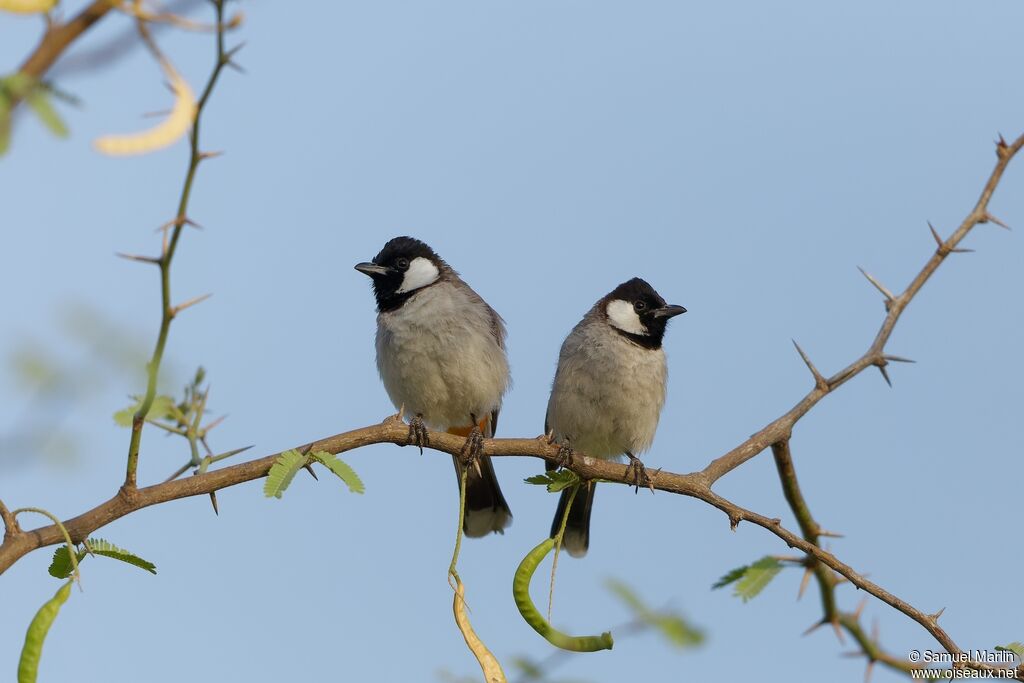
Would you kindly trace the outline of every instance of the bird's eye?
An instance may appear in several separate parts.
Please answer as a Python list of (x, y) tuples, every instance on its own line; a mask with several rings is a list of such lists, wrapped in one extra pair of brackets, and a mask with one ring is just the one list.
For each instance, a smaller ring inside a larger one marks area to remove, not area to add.
[(409, 265), (409, 260), (403, 257), (404, 258), (398, 258), (395, 263), (397, 268), (404, 271), (404, 270), (408, 269)]
[(646, 304), (643, 300), (639, 300), (634, 303), (634, 310), (638, 312), (646, 309)]

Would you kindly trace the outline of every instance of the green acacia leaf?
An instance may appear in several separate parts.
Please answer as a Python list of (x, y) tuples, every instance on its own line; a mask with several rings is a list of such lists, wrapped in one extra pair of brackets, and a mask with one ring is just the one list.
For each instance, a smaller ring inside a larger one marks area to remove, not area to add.
[(1014, 653), (1017, 657), (1019, 661), (1024, 662), (1024, 643), (1017, 641), (1004, 645), (998, 645), (993, 648), (997, 651), (1008, 651)]
[(741, 578), (737, 581), (734, 591), (734, 595), (741, 598), (745, 602), (757, 596), (784, 567), (778, 560), (766, 556), (749, 566)]
[[(147, 415), (147, 419), (176, 419), (180, 414), (173, 398), (165, 395), (156, 395)], [(124, 427), (131, 427), (135, 415), (142, 405), (142, 397), (132, 397), (136, 399), (132, 405), (114, 413), (113, 418), (118, 425)]]
[(712, 585), (712, 590), (721, 588), (733, 583), (742, 577), (749, 568), (750, 565), (744, 565), (731, 570), (720, 578), (717, 582)]
[(63, 138), (69, 135), (67, 127), (57, 112), (52, 105), (47, 91), (41, 88), (35, 88), (25, 96), (25, 101), (35, 113), (40, 120), (55, 136)]
[(157, 573), (155, 564), (144, 559), (101, 538), (89, 538), (87, 543), (93, 554), (106, 557), (112, 558), (140, 568), (153, 574)]
[(634, 590), (622, 581), (615, 579), (608, 579), (605, 586), (619, 598), (632, 610), (635, 618), (656, 630), (673, 645), (680, 648), (687, 648), (694, 647), (702, 643), (704, 639), (703, 631), (690, 624), (682, 615), (672, 611), (654, 610), (647, 606)]
[[(140, 557), (101, 538), (89, 538), (86, 542), (94, 555), (112, 558), (140, 568), (153, 574), (157, 573), (155, 564)], [(52, 577), (63, 579), (72, 575), (73, 569), (66, 544), (56, 549), (48, 571)], [(76, 559), (80, 563), (90, 554), (86, 549), (76, 551)]]
[[(48, 573), (52, 576), (59, 579), (65, 579), (70, 577), (73, 572), (73, 566), (70, 560), (70, 556), (67, 545), (62, 545), (55, 550), (51, 563), (48, 569)], [(76, 553), (76, 561), (80, 564), (87, 552), (80, 551)]]
[(335, 455), (325, 451), (319, 451), (311, 454), (312, 457), (326, 467), (344, 482), (347, 486), (350, 492), (360, 494), (364, 493), (365, 488), (363, 483), (358, 475), (351, 466), (341, 460)]
[(270, 469), (264, 487), (265, 496), (280, 498), (293, 480), (296, 474), (306, 463), (306, 457), (296, 450), (292, 449), (281, 453)]
[(563, 469), (529, 477), (524, 480), (527, 483), (537, 485), (543, 485), (547, 487), (548, 492), (559, 492), (579, 482), (579, 477), (573, 471)]

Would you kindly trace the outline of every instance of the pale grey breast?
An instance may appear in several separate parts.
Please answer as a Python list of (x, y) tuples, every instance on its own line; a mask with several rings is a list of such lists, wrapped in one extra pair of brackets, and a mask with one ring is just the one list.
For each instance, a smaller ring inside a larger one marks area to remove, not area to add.
[(602, 313), (593, 309), (568, 336), (562, 346), (547, 413), (548, 427), (560, 443), (567, 437), (572, 448), (594, 457), (613, 459), (629, 451), (635, 455), (647, 450), (653, 441), (666, 393), (667, 369), (664, 350), (641, 347), (611, 329), (600, 317)]
[(376, 344), (378, 369), (387, 393), (396, 407), (404, 407), (406, 415), (421, 414), (428, 427), (438, 429), (469, 425), (471, 413), (481, 419), (500, 407), (502, 397), (510, 384), (509, 367), (504, 347), (505, 329), (500, 317), (467, 285), (452, 275), (417, 292), (397, 310), (379, 314)]

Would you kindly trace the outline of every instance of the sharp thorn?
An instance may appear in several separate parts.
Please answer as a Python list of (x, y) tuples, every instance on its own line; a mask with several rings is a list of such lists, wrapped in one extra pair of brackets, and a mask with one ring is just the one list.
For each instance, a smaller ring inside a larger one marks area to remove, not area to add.
[(235, 62), (229, 59), (225, 62), (225, 66), (232, 69), (241, 74), (246, 74), (246, 70)]
[(884, 379), (891, 389), (893, 385), (886, 369), (884, 365), (880, 364), (876, 365), (881, 373)]
[(866, 683), (870, 683), (876, 660), (868, 655), (868, 662), (866, 668), (864, 682)]
[(811, 372), (816, 384), (817, 388), (828, 389), (829, 387), (828, 382), (820, 373), (800, 346), (794, 339), (792, 342), (805, 364)]
[(187, 225), (199, 230), (204, 230), (203, 226), (199, 224), (193, 220), (187, 217), (185, 217), (181, 222), (185, 225)]
[(984, 220), (986, 222), (991, 222), (1007, 230), (1011, 230), (1010, 226), (1008, 225), (991, 214), (986, 212)]
[(880, 639), (880, 629), (879, 622), (877, 618), (875, 618), (872, 623), (871, 634), (871, 639), (877, 644)]
[(215, 158), (221, 156), (226, 152), (223, 151), (213, 151), (209, 152), (201, 152), (199, 155), (200, 159), (204, 159), (203, 160)]
[(929, 220), (927, 223), (930, 230), (940, 250), (944, 248), (945, 246), (944, 242), (935, 229)]
[(861, 600), (861, 601), (853, 613), (854, 619), (859, 620), (868, 601), (866, 597)]
[(314, 470), (313, 469), (310, 463), (307, 463), (304, 467), (304, 468), (314, 479), (318, 481), (318, 477)]
[(974, 249), (966, 248), (954, 248), (950, 249), (950, 253), (974, 253), (975, 251)]
[(227, 413), (216, 418), (202, 429), (204, 435), (216, 427), (224, 421), (228, 417)]
[(805, 636), (810, 634), (826, 623), (827, 623), (827, 619), (823, 618), (813, 624), (800, 635)]
[(933, 622), (937, 622), (944, 612), (945, 610), (945, 606), (935, 613), (928, 615)]
[(229, 60), (245, 47), (246, 43), (243, 41), (234, 47), (230, 49), (224, 53), (224, 58)]
[(218, 503), (216, 496), (216, 492), (211, 490), (210, 494), (210, 499), (212, 504), (215, 515), (219, 516), (219, 512)]
[(844, 534), (823, 529), (819, 527), (817, 531), (818, 536), (826, 537), (831, 538), (845, 538)]
[(212, 296), (212, 293), (209, 293), (196, 297), (176, 306), (172, 310), (174, 315), (175, 315), (188, 308), (204, 301)]
[(807, 567), (804, 572), (801, 581), (798, 591), (797, 600), (801, 599), (808, 585), (813, 572), (812, 567)]
[(830, 621), (835, 634), (837, 638), (841, 645), (845, 645), (845, 638), (842, 631), (842, 628), (837, 618)]
[(120, 252), (115, 252), (115, 255), (121, 258), (134, 261), (154, 264), (158, 265), (161, 263), (161, 259), (157, 257), (153, 257), (131, 254)]
[(841, 652), (840, 656), (847, 658), (858, 658), (864, 656), (864, 652), (860, 650), (853, 650), (849, 651)]
[(899, 356), (891, 355), (884, 355), (883, 358), (888, 361), (906, 363), (917, 363), (914, 360)]
[(889, 302), (895, 300), (895, 296), (885, 287), (866, 271), (858, 265), (858, 268), (868, 281), (880, 291), (886, 298)]

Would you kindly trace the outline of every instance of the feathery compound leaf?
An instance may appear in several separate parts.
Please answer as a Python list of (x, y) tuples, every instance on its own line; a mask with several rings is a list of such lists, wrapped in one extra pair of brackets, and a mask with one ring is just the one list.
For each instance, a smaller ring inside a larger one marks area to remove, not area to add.
[[(155, 419), (172, 419), (176, 417), (178, 413), (176, 405), (173, 398), (163, 395), (157, 395), (154, 398), (146, 418)], [(134, 416), (141, 407), (142, 403), (142, 397), (137, 397), (135, 401), (131, 406), (116, 412), (113, 416), (114, 420), (119, 426), (126, 427), (131, 427)]]
[[(145, 570), (156, 575), (156, 566), (152, 563), (103, 539), (97, 538), (91, 538), (86, 541), (93, 554), (119, 560)], [(55, 552), (48, 572), (56, 578), (64, 579), (70, 577), (73, 571), (67, 546), (60, 546)], [(76, 559), (80, 564), (90, 553), (84, 549), (76, 551)]]
[(717, 582), (712, 585), (712, 590), (718, 589), (726, 586), (738, 580), (746, 573), (750, 566), (751, 565), (744, 565), (731, 570), (720, 578)]
[(537, 485), (543, 485), (547, 487), (548, 492), (559, 492), (579, 482), (579, 478), (573, 471), (565, 469), (527, 477), (524, 481), (527, 483)]
[(695, 647), (704, 641), (704, 632), (691, 625), (678, 613), (667, 611), (656, 611), (649, 608), (630, 586), (616, 579), (610, 579), (605, 582), (606, 587), (623, 601), (634, 612), (634, 617), (658, 631), (673, 645), (680, 648)]
[(156, 565), (124, 549), (120, 548), (105, 540), (100, 538), (91, 538), (86, 541), (93, 554), (115, 559), (140, 568), (153, 574), (157, 574)]
[(282, 452), (270, 469), (264, 487), (264, 492), (267, 497), (281, 498), (284, 492), (288, 487), (297, 473), (306, 463), (306, 458), (295, 449)]
[(54, 136), (63, 138), (68, 136), (69, 132), (63, 121), (51, 104), (49, 93), (41, 87), (36, 87), (26, 96), (25, 101), (32, 109), (40, 120)]
[[(51, 564), (47, 572), (52, 576), (59, 579), (65, 579), (70, 577), (73, 572), (73, 566), (70, 560), (70, 556), (67, 545), (62, 545), (55, 550)], [(87, 552), (79, 550), (76, 554), (77, 563), (81, 563)]]
[(323, 451), (319, 451), (311, 454), (312, 457), (326, 467), (344, 482), (352, 493), (362, 494), (365, 490), (363, 483), (355, 471), (346, 463), (340, 460), (336, 455)]
[(1019, 661), (1024, 662), (1024, 643), (1015, 641), (1005, 645), (995, 646), (994, 650), (999, 651), (1007, 651), (1015, 654)]
[(745, 602), (757, 596), (783, 568), (782, 564), (774, 558), (766, 556), (749, 566), (736, 584), (734, 591), (734, 595), (741, 598)]

